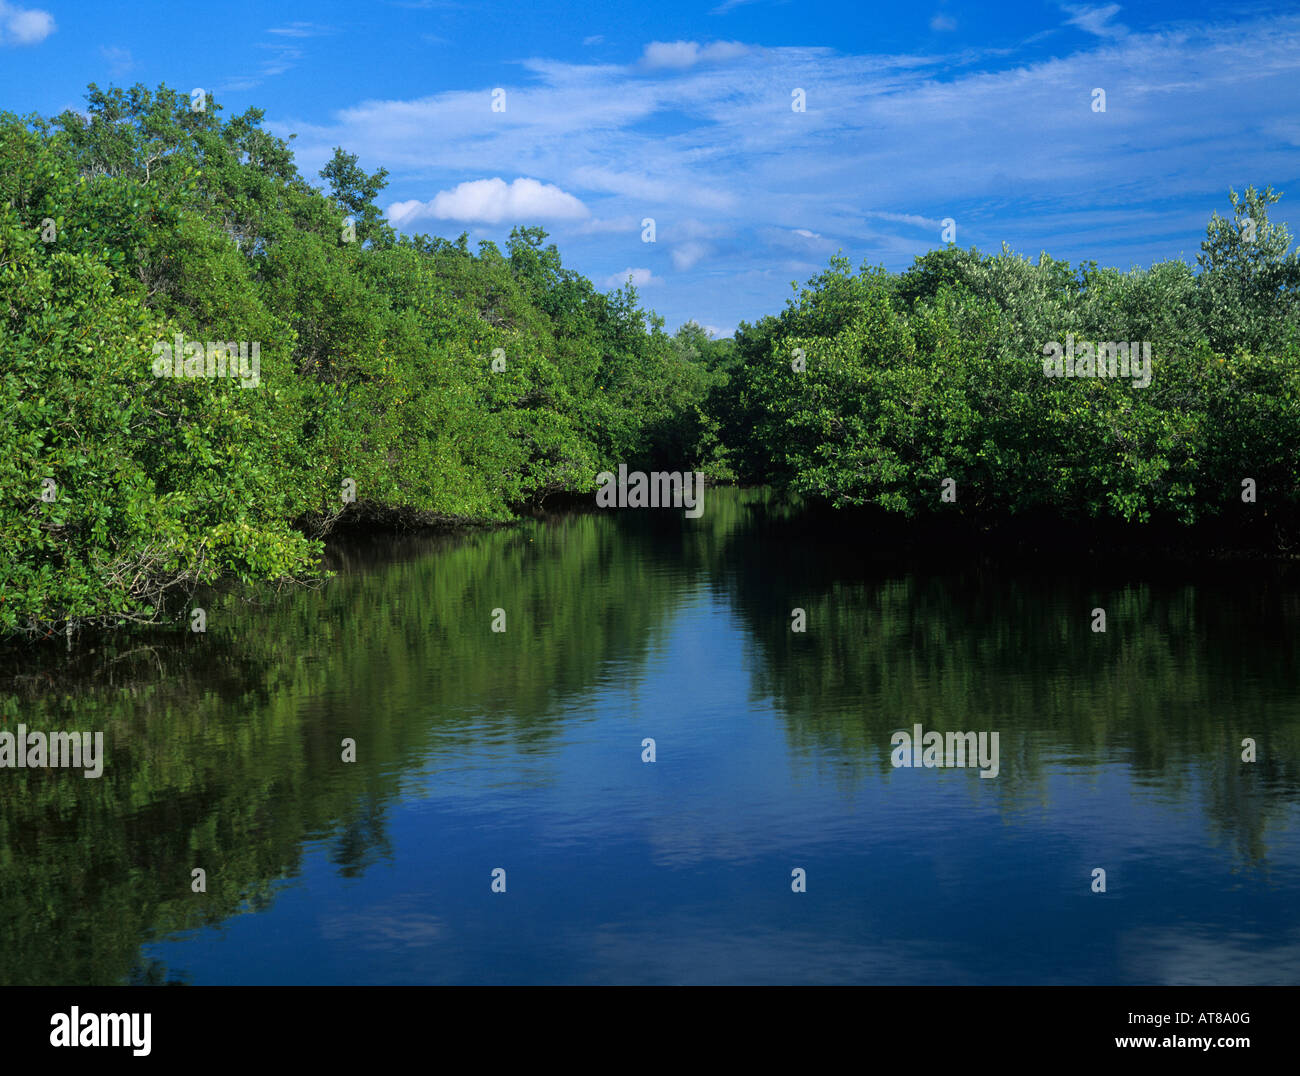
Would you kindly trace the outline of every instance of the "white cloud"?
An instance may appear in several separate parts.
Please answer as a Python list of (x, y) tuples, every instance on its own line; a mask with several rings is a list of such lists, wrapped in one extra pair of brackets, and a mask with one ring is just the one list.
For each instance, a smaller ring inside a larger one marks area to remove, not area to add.
[(662, 283), (662, 279), (654, 276), (649, 268), (633, 268), (629, 267), (622, 272), (613, 274), (602, 281), (602, 286), (608, 290), (625, 286), (630, 282), (634, 287), (639, 288)]
[(646, 46), (641, 61), (641, 66), (648, 70), (673, 69), (686, 69), (703, 62), (713, 62), (733, 59), (749, 52), (749, 48), (741, 42), (717, 42), (703, 47), (695, 41), (677, 41), (673, 42), (652, 42)]
[(687, 271), (712, 252), (712, 248), (706, 244), (694, 241), (689, 241), (675, 246), (671, 251), (671, 257), (675, 268), (679, 271)]
[(0, 45), (30, 45), (40, 43), (57, 29), (53, 16), (47, 12), (39, 9), (24, 9), (0, 0)]
[(450, 190), (441, 191), (429, 202), (411, 201), (393, 203), (388, 210), (388, 217), (398, 228), (416, 219), (427, 217), (449, 220), (495, 224), (513, 221), (530, 222), (540, 220), (574, 220), (586, 218), (590, 213), (580, 200), (557, 187), (529, 178), (518, 178), (508, 184), (500, 177), (463, 182)]
[(950, 17), (940, 13), (933, 15), (929, 21), (930, 30), (938, 32), (947, 32), (954, 31), (957, 27), (956, 21)]
[(599, 34), (587, 37), (583, 39), (582, 44), (585, 46), (591, 46), (600, 44), (604, 42), (604, 36)]
[(1067, 20), (1067, 24), (1075, 26), (1088, 33), (1102, 37), (1122, 37), (1128, 33), (1128, 28), (1120, 24), (1111, 24), (1110, 21), (1121, 9), (1119, 4), (1112, 3), (1107, 5), (1085, 6), (1062, 5), (1064, 10), (1070, 13), (1071, 17)]

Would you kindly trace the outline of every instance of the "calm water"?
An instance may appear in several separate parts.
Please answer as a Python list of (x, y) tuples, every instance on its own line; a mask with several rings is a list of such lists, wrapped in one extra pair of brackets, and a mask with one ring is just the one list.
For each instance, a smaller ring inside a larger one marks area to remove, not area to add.
[[(208, 598), (208, 634), (172, 633), (75, 654), (72, 666), (32, 664), (5, 705), (4, 728), (104, 729), (108, 764), (99, 781), (60, 772), (0, 771), (0, 983), (184, 982), (189, 983), (1297, 983), (1300, 968), (1300, 569), (1275, 566), (1150, 567), (1111, 557), (1007, 564), (961, 554), (922, 563), (873, 551), (869, 534), (829, 533), (751, 493), (710, 490), (700, 520), (670, 510), (574, 514), (462, 538), (354, 542), (332, 550), (338, 577), (322, 590)], [(916, 724), (943, 731), (999, 731), (1000, 775), (982, 780), (977, 769), (893, 769), (889, 736)], [(1241, 762), (1242, 738), (1258, 741), (1258, 762)], [(190, 892), (193, 868), (207, 871), (207, 893)], [(1094, 606), (1107, 610), (1106, 634), (1090, 630)], [(807, 611), (807, 633), (790, 631), (795, 606)], [(356, 763), (341, 762), (342, 738), (356, 739)], [(493, 868), (506, 870), (506, 893), (491, 892)], [(1106, 870), (1106, 893), (1092, 892), (1093, 868)], [(655, 738), (657, 761), (642, 762), (643, 738)], [(806, 893), (792, 892), (793, 869), (806, 870)], [(505, 609), (506, 631), (492, 632), (493, 609)]]

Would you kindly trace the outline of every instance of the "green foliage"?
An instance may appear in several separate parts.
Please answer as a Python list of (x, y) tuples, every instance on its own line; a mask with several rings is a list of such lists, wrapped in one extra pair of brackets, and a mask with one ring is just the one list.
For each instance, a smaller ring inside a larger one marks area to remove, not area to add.
[[(397, 238), (374, 202), (387, 181), (384, 169), (369, 175), (341, 148), (322, 171), (329, 197), (299, 176), (287, 143), (264, 132), (256, 108), (225, 122), (215, 99), (201, 113), (168, 87), (101, 90), (90, 86), (87, 115), (69, 112), (52, 121), (0, 114), (0, 390), (13, 419), (0, 434), (0, 635), (168, 617), (193, 586), (230, 576), (245, 580), (305, 579), (313, 573), (321, 536), (343, 516), (400, 524), (502, 520), (555, 494), (590, 492), (598, 472), (624, 463), (685, 468), (706, 421), (699, 410), (711, 381), (696, 355), (679, 350), (628, 289), (607, 295), (563, 265), (540, 228), (515, 229), (505, 256), (488, 242), (472, 255), (464, 239)], [(185, 341), (258, 343), (261, 369), (256, 388), (225, 378), (154, 377), (154, 348), (180, 334)], [(341, 498), (345, 478), (356, 484), (355, 504)], [(54, 480), (57, 498), (41, 500), (45, 477)], [(47, 219), (55, 224), (52, 242), (41, 239)]]
[(1270, 224), (1268, 208), (1282, 197), (1270, 187), (1261, 192), (1250, 186), (1242, 196), (1231, 190), (1232, 220), (1213, 214), (1198, 262), (1203, 271), (1202, 315), (1215, 350), (1228, 354), (1237, 349), (1254, 351), (1276, 342), (1275, 335), (1279, 321), (1289, 320), (1293, 326), (1300, 308), (1300, 256), (1291, 247), (1291, 237), (1286, 227)]
[(383, 169), (368, 177), (358, 165), (358, 157), (336, 146), (332, 159), (319, 174), (329, 182), (333, 197), (354, 221), (357, 242), (372, 241), (379, 245), (390, 246), (395, 240), (395, 232), (382, 221), (382, 212), (375, 203), (378, 194), (387, 184), (387, 171)]
[[(737, 332), (738, 362), (718, 403), (723, 441), (740, 451), (737, 473), (841, 505), (868, 505), (912, 518), (952, 511), (986, 524), (1018, 517), (1187, 524), (1225, 518), (1293, 534), (1300, 520), (1300, 275), (1288, 232), (1268, 222), (1268, 207), (1279, 196), (1252, 190), (1231, 197), (1237, 221), (1211, 220), (1198, 273), (1180, 261), (1125, 273), (1091, 264), (1074, 269), (1043, 254), (1036, 264), (1007, 250), (992, 256), (950, 248), (930, 252), (898, 278), (864, 266), (857, 275), (841, 257), (791, 300), (783, 314)], [(1047, 378), (1043, 371), (1043, 345), (1071, 335), (1080, 342), (1150, 342), (1152, 382), (1142, 389), (1129, 378)], [(1242, 504), (1242, 481), (1255, 479), (1259, 504)], [(941, 482), (956, 482), (956, 503), (940, 500)], [(796, 353), (803, 354), (806, 370), (791, 367)]]

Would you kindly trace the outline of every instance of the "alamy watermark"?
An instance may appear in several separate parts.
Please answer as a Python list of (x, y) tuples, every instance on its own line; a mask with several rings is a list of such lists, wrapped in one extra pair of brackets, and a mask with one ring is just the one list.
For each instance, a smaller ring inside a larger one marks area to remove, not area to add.
[(891, 745), (894, 749), (891, 755), (892, 765), (897, 768), (935, 768), (980, 766), (980, 778), (996, 778), (1000, 772), (998, 732), (923, 732), (921, 724), (915, 724), (912, 734), (902, 729), (891, 736)]
[(84, 778), (100, 778), (103, 772), (103, 732), (82, 732), (53, 732), (48, 734), (38, 731), (29, 732), (24, 724), (18, 724), (16, 733), (0, 730), (0, 768), (61, 768), (84, 769)]
[(115, 1013), (81, 1012), (78, 1006), (71, 1006), (69, 1013), (57, 1012), (50, 1017), (51, 1030), (49, 1040), (51, 1047), (130, 1047), (134, 1056), (148, 1056), (151, 1051), (151, 1013)]
[(1095, 344), (1083, 340), (1076, 346), (1074, 334), (1067, 334), (1065, 348), (1057, 341), (1049, 341), (1043, 345), (1043, 371), (1046, 377), (1132, 377), (1134, 388), (1147, 388), (1151, 380), (1151, 346), (1149, 342), (1102, 342)]
[(161, 341), (154, 343), (152, 370), (155, 377), (197, 378), (238, 377), (242, 388), (257, 387), (260, 383), (260, 342), (185, 341), (182, 333), (176, 333), (172, 343)]
[(596, 491), (596, 503), (600, 508), (684, 507), (686, 517), (697, 518), (703, 514), (704, 476), (702, 472), (629, 472), (625, 464), (620, 464), (617, 477), (610, 471), (602, 472), (596, 476), (601, 488)]

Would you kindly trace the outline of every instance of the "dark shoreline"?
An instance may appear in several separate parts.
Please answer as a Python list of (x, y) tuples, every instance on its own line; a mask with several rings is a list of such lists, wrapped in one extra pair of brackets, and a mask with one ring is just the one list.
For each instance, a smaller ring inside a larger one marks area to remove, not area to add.
[[(996, 523), (984, 522), (956, 511), (910, 520), (874, 507), (835, 507), (823, 501), (785, 497), (770, 491), (752, 524), (796, 553), (803, 545), (849, 545), (862, 560), (922, 571), (968, 563), (983, 568), (1046, 569), (1058, 566), (1062, 556), (1093, 563), (1106, 577), (1140, 571), (1161, 579), (1173, 575), (1211, 575), (1245, 565), (1286, 576), (1300, 569), (1300, 538), (1281, 533), (1263, 513), (1252, 512), (1234, 525), (1219, 520), (1188, 527), (1169, 521), (1127, 524), (1104, 521), (1069, 521), (1046, 515)], [(377, 555), (384, 561), (405, 555), (398, 548), (410, 541), (409, 557), (427, 554), (431, 544), (453, 543), (475, 532), (510, 529), (574, 515), (610, 511), (670, 529), (686, 524), (674, 510), (600, 509), (590, 495), (556, 494), (539, 506), (520, 506), (509, 520), (425, 519), (398, 509), (365, 508), (339, 517), (325, 536), (318, 576), (280, 584), (218, 584), (175, 599), (174, 611), (156, 622), (83, 627), (73, 633), (71, 647), (64, 633), (0, 638), (0, 684), (15, 688), (24, 664), (67, 667), (81, 657), (117, 649), (119, 643), (172, 650), (185, 643), (184, 610), (202, 601), (201, 595), (237, 592), (249, 604), (273, 603), (282, 590), (327, 586), (334, 572), (356, 570)], [(713, 487), (758, 492), (765, 487), (721, 482)]]

